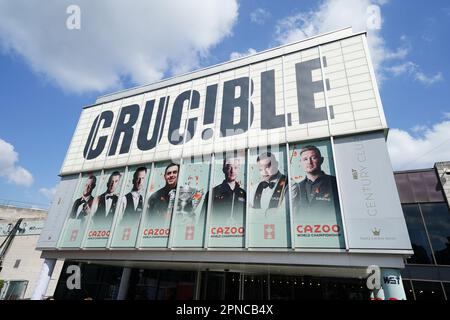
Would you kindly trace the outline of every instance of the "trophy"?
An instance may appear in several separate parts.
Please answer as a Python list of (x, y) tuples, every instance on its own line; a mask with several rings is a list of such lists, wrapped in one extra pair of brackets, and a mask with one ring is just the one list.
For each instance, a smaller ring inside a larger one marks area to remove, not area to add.
[(164, 216), (165, 220), (170, 220), (170, 219), (174, 206), (176, 194), (176, 189), (171, 189), (173, 190), (169, 191), (169, 202), (167, 210)]
[(203, 193), (195, 188), (191, 187), (187, 184), (180, 187), (179, 192), (179, 197), (177, 209), (178, 215), (182, 216), (184, 223), (195, 223), (195, 217), (196, 219), (195, 211), (202, 199)]

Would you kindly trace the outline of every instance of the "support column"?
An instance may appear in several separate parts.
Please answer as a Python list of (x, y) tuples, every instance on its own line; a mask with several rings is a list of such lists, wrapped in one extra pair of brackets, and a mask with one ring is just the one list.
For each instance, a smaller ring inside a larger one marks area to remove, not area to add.
[(381, 283), (383, 291), (385, 296), (385, 300), (406, 300), (406, 296), (403, 284), (401, 275), (400, 270), (396, 269), (382, 269), (381, 274)]
[(384, 293), (383, 288), (381, 288), (377, 290), (377, 289), (372, 290), (370, 294), (370, 300), (385, 300), (385, 296)]
[(117, 299), (118, 300), (125, 300), (128, 292), (130, 276), (131, 276), (131, 268), (125, 267), (124, 266), (121, 279), (118, 292)]
[(32, 295), (31, 300), (42, 300), (45, 295), (56, 263), (56, 259), (45, 259), (42, 266), (40, 275), (36, 286)]

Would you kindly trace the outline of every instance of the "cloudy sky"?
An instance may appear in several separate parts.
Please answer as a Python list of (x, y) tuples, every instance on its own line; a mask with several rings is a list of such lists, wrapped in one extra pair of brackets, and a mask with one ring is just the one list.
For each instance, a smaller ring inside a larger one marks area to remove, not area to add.
[[(0, 203), (5, 200), (28, 202), (46, 205), (50, 202), (59, 179), (58, 175), (83, 105), (93, 104), (97, 96), (144, 84), (253, 53), (318, 34), (351, 25), (355, 31), (367, 30), (371, 53), (390, 130), (388, 144), (393, 166), (396, 170), (431, 167), (435, 161), (450, 160), (450, 42), (450, 4), (447, 0), (435, 1), (365, 0), (281, 0), (277, 1), (263, 0), (167, 0), (163, 1), (75, 0), (0, 0)], [(75, 12), (71, 4), (80, 9), (80, 21), (73, 18)], [(373, 19), (377, 9), (382, 20)]]

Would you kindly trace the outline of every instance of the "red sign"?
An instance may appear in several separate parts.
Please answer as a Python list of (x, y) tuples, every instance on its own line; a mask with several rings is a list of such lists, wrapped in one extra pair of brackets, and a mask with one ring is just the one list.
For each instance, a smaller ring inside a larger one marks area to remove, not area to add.
[(264, 227), (264, 239), (275, 239), (275, 225), (273, 224), (265, 224)]
[(75, 241), (77, 237), (78, 233), (78, 230), (73, 230), (71, 234), (70, 241)]
[(194, 240), (194, 233), (195, 229), (193, 225), (188, 225), (186, 226), (185, 235), (185, 240)]
[(129, 240), (131, 233), (131, 228), (125, 228), (123, 231), (122, 241), (123, 240)]

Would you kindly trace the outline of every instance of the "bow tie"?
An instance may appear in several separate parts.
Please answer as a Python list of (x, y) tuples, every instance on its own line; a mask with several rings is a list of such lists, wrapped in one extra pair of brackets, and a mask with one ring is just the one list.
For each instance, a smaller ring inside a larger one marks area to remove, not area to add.
[(275, 181), (268, 182), (264, 181), (260, 183), (262, 184), (261, 185), (263, 189), (267, 189), (265, 188), (270, 187), (270, 189), (273, 189), (276, 183), (275, 182)]
[(106, 200), (110, 199), (114, 199), (114, 195), (107, 195), (106, 198)]

